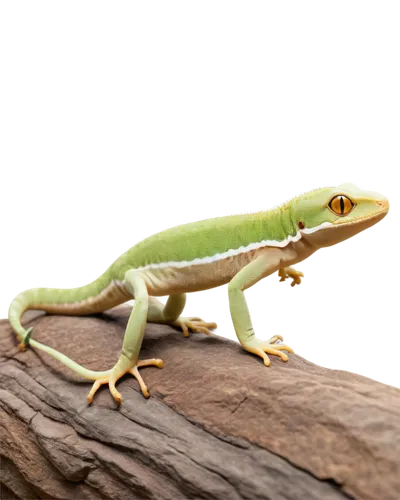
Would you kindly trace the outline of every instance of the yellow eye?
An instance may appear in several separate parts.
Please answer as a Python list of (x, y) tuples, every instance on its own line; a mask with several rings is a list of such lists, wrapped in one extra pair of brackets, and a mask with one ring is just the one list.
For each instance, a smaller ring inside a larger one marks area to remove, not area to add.
[(330, 201), (329, 206), (333, 212), (337, 214), (338, 215), (342, 215), (342, 216), (346, 215), (351, 211), (354, 206), (353, 202), (350, 199), (343, 195), (339, 195), (337, 196), (336, 196)]

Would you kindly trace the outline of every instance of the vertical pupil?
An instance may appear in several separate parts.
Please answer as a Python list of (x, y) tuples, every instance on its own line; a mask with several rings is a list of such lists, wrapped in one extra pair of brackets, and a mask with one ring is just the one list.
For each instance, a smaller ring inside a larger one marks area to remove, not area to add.
[(344, 210), (345, 206), (343, 197), (340, 197), (340, 206), (341, 214), (345, 213), (344, 212)]

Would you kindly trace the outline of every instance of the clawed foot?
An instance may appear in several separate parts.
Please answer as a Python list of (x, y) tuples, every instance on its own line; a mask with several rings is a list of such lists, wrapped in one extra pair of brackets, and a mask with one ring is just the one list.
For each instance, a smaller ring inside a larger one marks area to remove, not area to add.
[(212, 330), (217, 328), (217, 324), (213, 322), (204, 322), (201, 318), (195, 317), (180, 317), (175, 321), (171, 324), (181, 328), (185, 337), (189, 337), (189, 330), (193, 332), (203, 333), (207, 335), (211, 334), (210, 328)]
[(116, 389), (115, 384), (117, 380), (127, 373), (129, 373), (135, 377), (139, 383), (141, 391), (146, 398), (150, 396), (149, 392), (138, 370), (138, 368), (146, 366), (156, 366), (159, 368), (163, 368), (163, 361), (160, 359), (149, 359), (145, 360), (140, 360), (131, 368), (120, 369), (118, 364), (114, 367), (109, 376), (95, 381), (87, 397), (88, 402), (91, 403), (95, 394), (101, 385), (109, 383), (109, 389), (117, 404), (122, 403), (122, 396)]
[(242, 347), (246, 350), (255, 354), (263, 358), (265, 366), (270, 366), (270, 360), (266, 353), (273, 355), (279, 356), (282, 360), (286, 362), (288, 361), (288, 356), (284, 353), (280, 351), (285, 350), (288, 352), (294, 353), (293, 349), (288, 346), (284, 344), (276, 344), (277, 340), (283, 341), (283, 339), (280, 335), (276, 335), (267, 341), (263, 341), (255, 337), (248, 341), (244, 345), (242, 342)]
[(291, 267), (286, 267), (288, 268), (280, 268), (278, 274), (281, 277), (280, 282), (284, 281), (288, 278), (292, 278), (293, 282), (292, 280), (291, 286), (300, 285), (301, 283), (301, 277), (305, 277), (303, 273), (295, 270), (295, 269)]

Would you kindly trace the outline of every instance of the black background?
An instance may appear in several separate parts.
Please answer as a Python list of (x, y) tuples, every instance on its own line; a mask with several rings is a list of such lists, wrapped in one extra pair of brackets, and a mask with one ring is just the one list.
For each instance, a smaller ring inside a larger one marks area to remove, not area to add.
[[(173, 166), (130, 166), (118, 161), (116, 168), (77, 167), (63, 166), (44, 171), (37, 167), (27, 169), (23, 175), (15, 168), (13, 172), (15, 179), (7, 191), (12, 203), (3, 198), (5, 221), (1, 247), (2, 281), (0, 303), (7, 303), (7, 288), (23, 288), (25, 279), (70, 279), (86, 281), (90, 271), (94, 271), (115, 248), (126, 248), (129, 240), (135, 240), (137, 231), (151, 232), (152, 224), (174, 224), (177, 216), (206, 216), (210, 207), (254, 207), (257, 199), (278, 199), (281, 191), (295, 192), (297, 183), (319, 185), (320, 175), (312, 175), (303, 170), (260, 166), (236, 169), (226, 166), (212, 168)], [(315, 359), (344, 360), (345, 367), (376, 368), (378, 376), (392, 376), (393, 383), (400, 383), (397, 356), (397, 332), (394, 328), (395, 288), (397, 277), (394, 258), (396, 254), (392, 224), (385, 224), (384, 232), (369, 232), (367, 241), (355, 240), (351, 249), (338, 248), (334, 257), (322, 256), (320, 265), (305, 264), (305, 270), (313, 271), (313, 278), (293, 297), (289, 296), (286, 288), (272, 288), (271, 281), (266, 281), (264, 288), (257, 289), (257, 328), (266, 328), (279, 324), (289, 328), (290, 344), (302, 343)], [(197, 296), (192, 298), (194, 311), (217, 311), (217, 319), (224, 319), (224, 297)], [(386, 192), (393, 192), (393, 183), (385, 173), (371, 169), (372, 174), (361, 176), (361, 184), (383, 183)], [(277, 170), (282, 174), (273, 178), (268, 171)], [(329, 176), (329, 183), (337, 182), (335, 176)]]

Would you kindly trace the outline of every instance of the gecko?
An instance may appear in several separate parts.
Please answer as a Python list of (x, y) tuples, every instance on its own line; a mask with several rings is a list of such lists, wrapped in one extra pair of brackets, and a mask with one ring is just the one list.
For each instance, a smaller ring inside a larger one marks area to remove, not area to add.
[[(83, 287), (69, 289), (35, 288), (20, 293), (12, 302), (9, 309), (9, 321), (19, 340), (21, 351), (28, 346), (44, 351), (81, 376), (94, 381), (86, 400), (91, 403), (95, 394), (103, 384), (107, 384), (115, 401), (120, 404), (123, 398), (116, 388), (116, 382), (127, 372), (135, 377), (144, 396), (149, 398), (149, 392), (138, 369), (147, 366), (164, 367), (161, 359), (139, 359), (146, 323), (151, 322), (172, 325), (181, 329), (186, 337), (191, 331), (209, 334), (217, 325), (197, 317), (181, 317), (186, 301), (186, 294), (228, 284), (229, 304), (233, 325), (240, 343), (245, 350), (262, 358), (266, 366), (270, 365), (269, 355), (277, 355), (284, 361), (289, 361), (286, 352), (293, 353), (293, 349), (283, 343), (282, 335), (274, 335), (267, 341), (256, 338), (245, 297), (244, 290), (277, 271), (281, 281), (292, 278), (292, 286), (300, 284), (303, 273), (295, 270), (292, 266), (312, 255), (317, 250), (343, 241), (372, 226), (385, 217), (389, 209), (388, 199), (378, 193), (362, 190), (353, 184), (346, 183), (336, 187), (327, 187), (313, 190), (296, 197), (273, 209), (251, 213), (219, 217), (182, 225), (160, 232), (139, 242), (118, 258), (98, 279)], [(88, 370), (60, 352), (31, 338), (34, 327), (26, 329), (21, 325), (22, 314), (28, 309), (41, 310), (51, 314), (72, 315), (87, 315), (102, 312), (132, 299), (135, 300), (125, 331), (120, 357), (112, 368), (104, 371)], [(168, 296), (165, 306), (156, 299), (160, 296)]]

